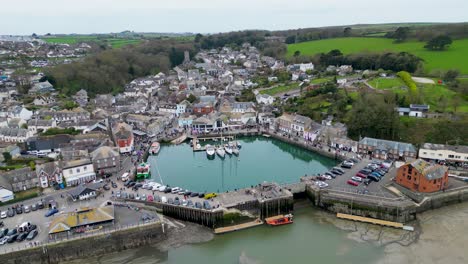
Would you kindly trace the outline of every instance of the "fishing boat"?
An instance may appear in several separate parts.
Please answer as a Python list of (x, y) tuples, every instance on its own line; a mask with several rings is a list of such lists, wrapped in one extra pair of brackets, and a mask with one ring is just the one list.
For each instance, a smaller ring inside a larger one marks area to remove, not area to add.
[(160, 143), (158, 142), (153, 142), (151, 145), (150, 149), (150, 153), (153, 155), (158, 154), (160, 150)]
[(143, 162), (137, 166), (137, 170), (136, 179), (139, 180), (145, 179), (149, 178), (151, 174), (150, 173), (150, 164)]
[(236, 141), (234, 142), (237, 148), (240, 149), (242, 146), (240, 142), (238, 141)]
[(225, 152), (229, 155), (232, 155), (233, 153), (233, 151), (230, 145), (228, 144), (227, 143), (224, 147)]
[(293, 216), (292, 214), (288, 214), (286, 215), (279, 215), (274, 217), (270, 217), (265, 219), (266, 223), (271, 226), (277, 226), (281, 225), (292, 224), (293, 222)]
[(211, 145), (207, 145), (206, 148), (206, 153), (209, 159), (210, 158), (214, 158), (215, 156), (215, 148), (212, 146)]
[(221, 158), (225, 158), (225, 155), (226, 153), (223, 147), (222, 146), (218, 146), (220, 147), (216, 148), (216, 154)]

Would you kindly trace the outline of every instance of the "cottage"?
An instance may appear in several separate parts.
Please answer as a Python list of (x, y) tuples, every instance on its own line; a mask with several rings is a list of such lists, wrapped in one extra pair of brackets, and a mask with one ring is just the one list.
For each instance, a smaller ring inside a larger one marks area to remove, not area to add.
[(441, 191), (448, 187), (448, 168), (444, 166), (438, 165), (433, 165), (421, 159), (418, 159), (414, 161), (406, 164), (399, 167), (397, 171), (397, 175), (395, 180), (397, 184), (416, 192), (420, 192), (427, 193)]
[(426, 117), (430, 107), (429, 105), (422, 105), (410, 104), (410, 107), (408, 108), (404, 107), (400, 107), (396, 109), (400, 116), (420, 117)]
[(294, 121), (294, 116), (286, 113), (284, 114), (278, 118), (277, 119), (277, 126), (280, 131), (287, 133), (291, 133), (292, 131), (292, 125)]
[(46, 131), (51, 128), (53, 128), (57, 126), (57, 124), (55, 120), (49, 119), (51, 120), (32, 119), (27, 122), (28, 130), (33, 134), (34, 134)]
[(41, 188), (46, 188), (50, 186), (54, 186), (63, 182), (62, 177), (62, 172), (61, 170), (58, 162), (49, 162), (47, 163), (41, 164), (37, 164), (36, 167), (36, 173), (40, 183)]
[(11, 186), (12, 191), (14, 192), (18, 192), (38, 187), (39, 186), (39, 182), (35, 171), (33, 171), (30, 167), (26, 167), (24, 168), (18, 169), (2, 173), (2, 175)]
[(417, 150), (416, 152), (416, 147), (411, 144), (386, 140), (365, 137), (365, 138), (359, 141), (358, 146), (358, 153), (365, 155), (369, 155), (372, 157), (380, 159), (392, 159), (394, 160), (412, 158), (416, 158)]
[(292, 129), (292, 131), (297, 133), (303, 135), (305, 128), (309, 127), (312, 122), (312, 120), (308, 117), (296, 114), (293, 118)]
[(269, 105), (273, 104), (274, 100), (274, 97), (270, 95), (264, 94), (258, 94), (256, 97), (256, 99), (257, 103), (262, 104)]

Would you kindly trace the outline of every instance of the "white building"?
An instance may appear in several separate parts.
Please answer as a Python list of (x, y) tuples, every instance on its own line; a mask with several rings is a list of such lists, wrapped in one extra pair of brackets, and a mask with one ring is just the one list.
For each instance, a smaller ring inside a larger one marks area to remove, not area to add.
[(0, 202), (2, 202), (3, 203), (11, 200), (14, 199), (14, 195), (13, 192), (0, 186)]
[(62, 173), (65, 180), (67, 186), (72, 186), (77, 185), (95, 180), (96, 176), (92, 162), (88, 159), (83, 159), (79, 160), (75, 160), (63, 163)]
[(439, 144), (425, 143), (419, 150), (419, 158), (431, 160), (443, 161), (468, 163), (468, 146), (456, 146)]
[(257, 103), (262, 104), (269, 105), (273, 104), (274, 100), (274, 97), (266, 94), (258, 94), (256, 97), (256, 99)]
[(309, 70), (314, 70), (314, 66), (313, 63), (301, 63), (300, 65), (299, 63), (299, 67), (300, 71), (305, 72)]

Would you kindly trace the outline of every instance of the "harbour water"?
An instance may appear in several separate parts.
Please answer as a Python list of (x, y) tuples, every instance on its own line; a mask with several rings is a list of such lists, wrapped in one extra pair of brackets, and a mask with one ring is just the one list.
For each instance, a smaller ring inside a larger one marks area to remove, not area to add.
[[(208, 159), (205, 151), (193, 152), (191, 147), (187, 144), (162, 146), (160, 153), (156, 156), (150, 156), (148, 161), (151, 165), (153, 178), (171, 186), (176, 186), (198, 192), (223, 192), (258, 184), (264, 181), (282, 183), (298, 182), (301, 176), (316, 174), (325, 171), (336, 164), (334, 160), (277, 140), (263, 137), (245, 137), (237, 140), (243, 144), (238, 157), (226, 155), (225, 160), (216, 156), (213, 160)], [(215, 144), (221, 142), (205, 142)]]

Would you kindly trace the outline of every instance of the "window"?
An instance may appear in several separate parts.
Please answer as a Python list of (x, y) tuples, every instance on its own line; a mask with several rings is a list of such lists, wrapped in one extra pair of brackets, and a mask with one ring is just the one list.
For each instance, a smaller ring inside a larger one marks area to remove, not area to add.
[(427, 152), (423, 152), (423, 154), (427, 154)]
[(87, 166), (84, 166), (83, 170), (86, 171), (87, 170)]
[(454, 155), (448, 155), (449, 158), (454, 158)]
[(437, 180), (433, 180), (433, 184), (436, 184), (437, 182)]
[(73, 172), (71, 168), (69, 171), (70, 174), (73, 174)]
[(407, 175), (407, 179), (410, 180), (411, 180), (411, 175)]
[(78, 167), (76, 170), (77, 173), (80, 173), (80, 169)]

